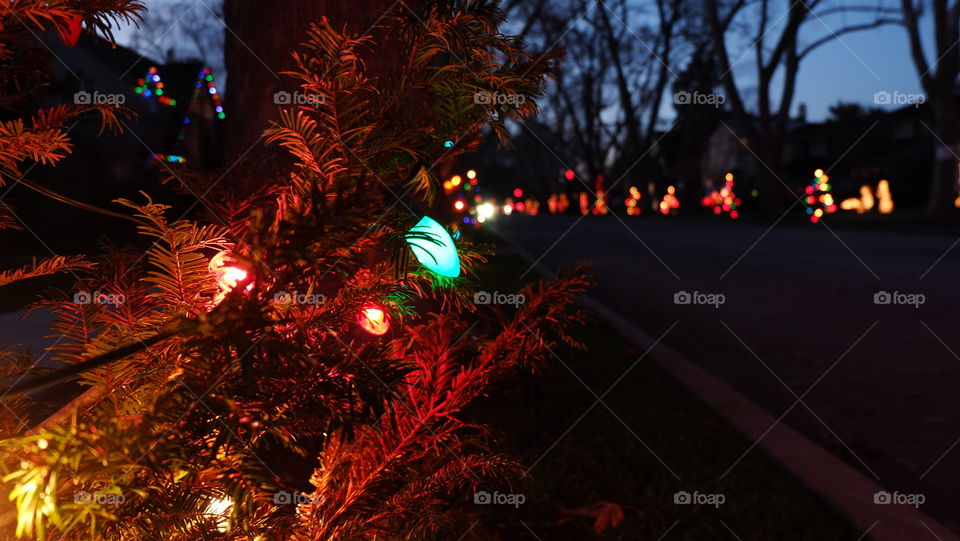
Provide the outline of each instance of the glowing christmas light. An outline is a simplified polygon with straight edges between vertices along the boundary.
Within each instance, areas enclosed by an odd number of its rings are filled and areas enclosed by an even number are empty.
[[[578,199],[581,215],[587,215],[589,212],[589,203],[588,196],[586,192],[581,192],[579,195],[579,201]]]
[[[159,161],[163,161],[171,163],[185,163],[188,161],[185,157],[177,155],[153,154],[152,158]]]
[[[362,309],[358,319],[358,323],[363,329],[371,334],[379,336],[385,334],[389,329],[389,322],[384,311],[380,307],[370,306]]]
[[[233,264],[232,259],[226,251],[222,251],[214,256],[211,260],[208,266],[210,271],[216,278],[220,290],[214,299],[214,305],[219,304],[227,294],[233,290],[239,283],[245,281],[249,275],[248,271]],[[246,288],[247,291],[252,290],[253,284],[249,283]]]
[[[527,213],[532,216],[536,216],[539,211],[540,201],[533,199],[527,199],[523,206],[521,210],[525,209]]]
[[[513,210],[513,206],[512,203],[508,202],[504,204],[503,209],[503,213],[508,216],[512,214]]]
[[[75,46],[78,42],[82,31],[82,26],[83,18],[79,15],[73,15],[67,23],[67,27],[65,32],[61,33],[61,37],[64,44],[71,48]]]
[[[881,214],[888,214],[893,211],[894,205],[890,191],[889,182],[886,180],[880,180],[877,186],[875,199],[873,190],[867,185],[860,186],[860,198],[848,198],[841,202],[840,207],[845,210],[854,210],[859,214],[869,212],[877,204],[878,210]]]
[[[462,182],[462,177],[459,175],[454,175],[451,179],[450,181],[452,186],[455,187],[460,186]]]
[[[164,84],[160,76],[156,67],[151,67],[143,78],[138,79],[137,85],[134,89],[134,91],[144,97],[156,97],[157,101],[163,105],[170,106],[177,106],[177,101],[164,95]]]
[[[573,181],[575,178],[575,172],[571,169],[569,169],[565,171],[564,175],[566,180],[569,181]]]
[[[878,209],[881,214],[889,214],[894,210],[894,205],[888,181],[886,180],[881,180],[878,184],[876,192],[877,198],[879,200]]]
[[[443,276],[456,277],[460,275],[460,264],[458,254],[454,242],[444,227],[430,217],[424,216],[409,232],[406,236],[407,241],[413,253],[419,262],[432,271]]]
[[[675,194],[675,187],[670,185],[667,189],[667,194],[664,195],[658,206],[661,213],[665,215],[673,214],[680,205],[679,201]]]
[[[466,174],[467,178],[471,180],[475,179],[477,175],[476,171],[474,170],[468,170]]]
[[[460,211],[461,211],[465,208],[465,204],[463,200],[456,200],[454,204],[454,206],[455,210]]]
[[[631,186],[629,189],[629,195],[625,200],[626,210],[628,215],[640,215],[641,209],[638,202],[642,199],[642,194],[636,186]]]
[[[821,219],[823,215],[836,212],[837,207],[830,192],[832,188],[829,182],[829,176],[821,169],[817,169],[814,173],[814,178],[811,183],[805,190],[806,196],[803,200],[807,206],[806,211],[810,218],[811,222],[816,223]]]
[[[605,215],[609,212],[606,203],[605,192],[602,190],[597,190],[596,197],[592,211],[593,215]]]
[[[742,202],[736,195],[734,191],[734,175],[728,172],[725,176],[725,185],[719,190],[714,189],[710,194],[703,198],[702,203],[705,207],[712,207],[712,212],[716,215],[720,215],[725,213],[732,219],[737,219],[739,216],[738,208]]]
[[[517,198],[521,198],[523,195],[523,190],[519,188],[515,188],[513,191],[513,196]]]
[[[233,505],[233,500],[227,496],[211,499],[204,513],[210,515],[214,518],[217,529],[221,532],[226,532],[229,527],[229,516],[231,513]]]
[[[477,218],[478,222],[482,223],[485,221],[494,217],[496,208],[491,202],[486,202],[481,204],[476,207]]]

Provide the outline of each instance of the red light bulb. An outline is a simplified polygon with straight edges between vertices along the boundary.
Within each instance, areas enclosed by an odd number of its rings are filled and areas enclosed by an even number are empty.
[[[380,308],[373,306],[369,306],[362,310],[358,319],[359,325],[366,331],[377,336],[385,334],[389,329],[389,322],[384,311]]]

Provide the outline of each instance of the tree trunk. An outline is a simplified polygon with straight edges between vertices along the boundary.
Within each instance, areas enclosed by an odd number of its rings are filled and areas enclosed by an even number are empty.
[[[225,63],[229,77],[229,86],[225,95],[228,114],[225,129],[225,147],[228,163],[255,148],[262,132],[279,118],[278,104],[274,103],[274,94],[279,91],[295,92],[298,88],[292,78],[279,74],[294,67],[291,54],[305,40],[308,26],[325,16],[332,21],[335,28],[346,27],[353,34],[373,33],[376,38],[381,38],[372,28],[392,5],[395,9],[418,8],[422,1],[408,1],[397,3],[387,0],[285,0],[281,2],[238,0],[224,0],[224,16],[227,29],[224,49]],[[375,55],[361,53],[370,71],[374,72],[387,66],[396,66],[399,57],[389,54],[392,49],[384,47]]]
[[[940,218],[951,212],[957,188],[956,184],[958,165],[957,153],[960,148],[960,133],[956,125],[960,115],[955,100],[955,82],[960,71],[960,54],[955,47],[959,35],[960,3],[949,7],[946,0],[935,1],[933,12],[937,61],[931,67],[924,52],[917,10],[911,0],[902,0],[901,5],[911,53],[921,84],[927,95],[935,122],[934,128],[935,140],[934,171],[926,210],[931,217]]]
[[[933,98],[931,105],[935,122],[934,128],[936,136],[934,143],[935,147],[934,168],[927,207],[927,211],[930,216],[936,218],[941,218],[951,213],[954,207],[953,203],[957,193],[957,183],[958,165],[957,154],[960,149],[960,135],[957,128],[958,115],[952,92],[953,91],[938,92]]]

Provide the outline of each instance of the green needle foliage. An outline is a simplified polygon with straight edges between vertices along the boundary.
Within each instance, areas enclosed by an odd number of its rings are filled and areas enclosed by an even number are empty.
[[[471,496],[478,486],[506,486],[518,465],[487,446],[486,429],[462,421],[463,409],[509,372],[537,369],[560,344],[575,345],[568,331],[582,319],[571,303],[588,284],[581,271],[523,289],[526,303],[514,309],[474,311],[472,269],[484,261],[484,248],[459,239],[462,278],[441,278],[420,267],[405,246],[404,236],[427,209],[437,184],[434,167],[474,148],[482,130],[489,127],[506,140],[505,120],[532,114],[555,57],[530,55],[516,39],[498,33],[501,13],[486,1],[439,1],[412,12],[400,3],[382,20],[381,41],[347,34],[325,19],[312,26],[291,74],[314,101],[282,110],[279,123],[265,131],[271,154],[266,167],[240,167],[223,181],[197,172],[177,175],[186,191],[206,194],[207,218],[173,218],[169,207],[151,200],[117,200],[152,244],[144,255],[107,246],[101,256],[53,259],[0,275],[0,282],[65,270],[78,277],[72,291],[53,291],[37,305],[55,313],[53,357],[70,365],[87,390],[50,419],[28,419],[28,397],[5,402],[14,414],[1,423],[2,490],[16,508],[0,517],[20,537],[47,539],[450,539],[469,529],[477,511]],[[391,327],[381,337],[364,332],[357,319],[368,306],[383,309]],[[1,163],[12,172],[24,160],[44,160],[8,139],[0,143]],[[386,46],[400,53],[398,65],[384,73],[370,73],[363,59]],[[473,99],[478,91],[523,96],[507,105]],[[17,375],[30,360],[7,354],[0,374]],[[77,303],[79,291],[111,302]],[[221,266],[235,269],[236,275],[220,275]]]

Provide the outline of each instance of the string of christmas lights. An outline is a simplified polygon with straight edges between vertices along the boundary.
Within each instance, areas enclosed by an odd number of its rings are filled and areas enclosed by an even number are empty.
[[[138,94],[146,98],[154,97],[157,101],[163,105],[172,107],[177,105],[177,100],[164,95],[164,84],[156,66],[150,67],[143,78],[138,79],[137,84],[134,90]]]
[[[176,139],[180,141],[185,139],[187,130],[191,122],[191,116],[198,104],[204,89],[211,99],[218,119],[223,120],[226,116],[220,94],[216,87],[212,70],[208,67],[202,67],[194,84],[194,89],[181,122],[181,126]],[[138,79],[137,86],[133,89],[136,93],[146,98],[153,98],[163,105],[171,107],[178,105],[177,100],[165,95],[166,89],[163,81],[156,66],[151,66],[143,78]],[[151,157],[156,160],[171,163],[186,163],[187,159],[183,155],[154,153]]]
[[[721,215],[725,213],[732,219],[737,219],[739,215],[738,207],[742,204],[741,199],[737,197],[734,191],[734,175],[728,172],[725,176],[725,184],[719,191],[715,189],[708,195],[703,198],[702,203],[704,207],[711,207],[714,214]]]
[[[625,200],[626,211],[628,215],[640,215],[641,209],[639,205],[642,195],[638,188],[632,185],[629,189],[629,195]]]
[[[812,223],[817,223],[823,215],[836,212],[837,207],[830,192],[832,187],[829,183],[829,176],[821,169],[817,169],[814,173],[814,178],[809,186],[807,186],[805,191],[806,195],[805,202],[807,206],[806,212],[809,216]]]
[[[659,204],[659,209],[662,214],[666,215],[675,214],[680,205],[679,199],[675,195],[676,188],[673,186],[668,186],[666,193]]]

